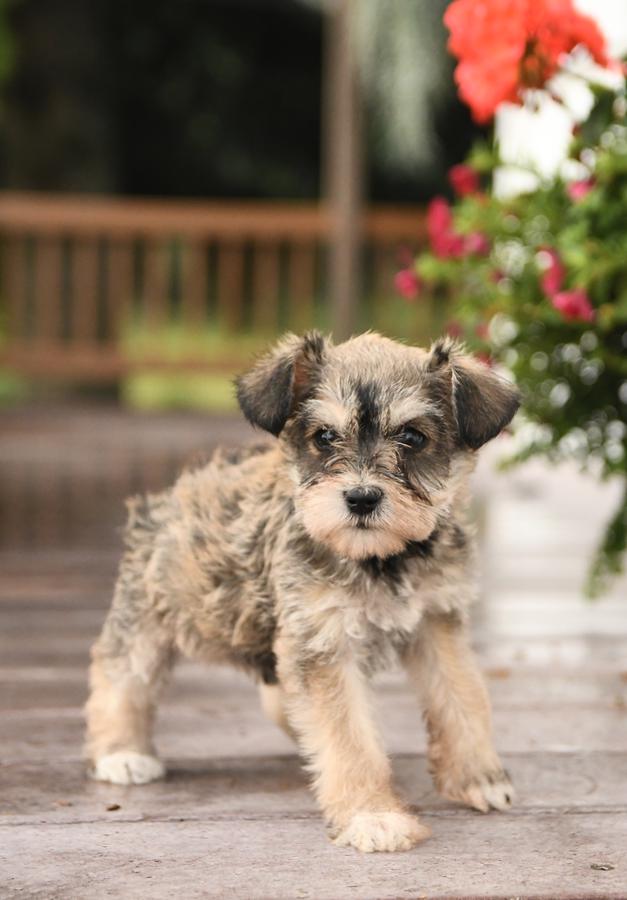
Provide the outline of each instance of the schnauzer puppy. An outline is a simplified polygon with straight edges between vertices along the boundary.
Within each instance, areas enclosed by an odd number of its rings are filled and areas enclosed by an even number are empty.
[[[446,339],[426,351],[368,333],[336,345],[316,332],[300,337],[289,335],[236,382],[239,402],[248,421],[279,438],[269,445],[216,455],[206,467],[184,473],[171,490],[130,501],[127,544],[110,613],[92,653],[87,746],[95,778],[121,784],[144,783],[163,776],[164,767],[154,754],[151,733],[157,697],[176,653],[209,662],[231,663],[249,672],[259,682],[263,707],[298,743],[333,841],[367,851],[406,850],[430,834],[394,791],[389,764],[370,710],[367,682],[376,671],[400,662],[420,698],[429,734],[429,760],[438,790],[446,797],[482,811],[509,807],[514,793],[493,746],[488,695],[468,643],[465,618],[474,592],[474,543],[463,518],[476,451],[508,425],[520,403],[515,388]]]

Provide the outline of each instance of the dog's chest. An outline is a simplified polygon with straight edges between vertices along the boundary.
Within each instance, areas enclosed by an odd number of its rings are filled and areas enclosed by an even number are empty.
[[[423,614],[424,606],[419,595],[409,585],[397,584],[393,588],[365,579],[358,584],[336,589],[328,589],[318,595],[308,611],[308,620],[309,650],[331,656],[348,651],[369,669],[376,669],[390,665],[415,634]]]

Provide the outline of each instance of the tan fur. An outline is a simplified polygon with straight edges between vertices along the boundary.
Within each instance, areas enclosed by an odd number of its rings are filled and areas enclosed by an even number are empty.
[[[465,803],[485,812],[492,806],[507,806],[513,797],[513,789],[493,747],[490,705],[486,687],[467,639],[464,628],[456,616],[428,618],[423,622],[418,642],[407,652],[406,665],[412,681],[423,703],[425,718],[429,734],[429,759],[437,787],[449,799]]]
[[[262,682],[261,701],[268,715],[297,741],[310,770],[316,794],[335,842],[365,851],[409,849],[429,834],[397,796],[367,694],[371,674],[403,661],[424,691],[435,779],[443,793],[479,808],[505,807],[509,789],[491,744],[487,698],[457,623],[473,598],[474,560],[472,536],[463,518],[475,450],[510,419],[516,405],[513,389],[469,362],[450,343],[439,342],[430,353],[369,334],[336,346],[316,333],[300,338],[289,336],[238,381],[239,402],[250,421],[279,437],[273,444],[217,453],[205,467],[185,473],[170,490],[130,501],[127,544],[111,609],[93,653],[86,747],[96,778],[125,784],[146,782],[164,774],[152,746],[152,726],[158,693],[176,653],[208,662],[232,663]],[[352,491],[376,491],[377,508],[357,514],[347,501]]]
[[[89,726],[87,744],[87,750],[91,758],[95,759],[118,750],[132,750],[142,753],[153,753],[152,732],[156,702],[169,667],[169,657],[167,653],[155,655],[154,649],[147,640],[143,646],[137,647],[133,655],[136,666],[117,665],[99,653],[98,647],[94,647],[92,664],[90,668],[90,695],[86,708]]]
[[[259,687],[260,699],[262,708],[267,717],[282,729],[286,735],[296,742],[297,738],[296,734],[288,719],[286,708],[286,699],[284,689],[279,685],[273,685],[261,683]]]

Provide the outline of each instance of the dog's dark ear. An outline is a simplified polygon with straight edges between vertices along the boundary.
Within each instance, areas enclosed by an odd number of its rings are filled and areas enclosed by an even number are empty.
[[[250,370],[236,379],[237,399],[244,414],[250,423],[277,436],[300,401],[304,399],[312,383],[316,371],[323,363],[328,340],[317,331],[311,331],[301,337],[293,334],[286,335],[273,350],[258,360]]]
[[[520,405],[520,395],[515,386],[497,375],[484,364],[464,352],[460,345],[449,339],[442,339],[432,345],[428,362],[428,369],[450,377],[452,400],[460,438],[463,445],[475,450],[499,434],[512,419]]]

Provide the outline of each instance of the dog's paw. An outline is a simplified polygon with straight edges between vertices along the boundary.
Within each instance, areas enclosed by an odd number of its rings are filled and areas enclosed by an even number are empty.
[[[95,763],[91,776],[97,780],[109,782],[120,785],[145,784],[164,777],[165,768],[161,761],[154,756],[140,753],[135,751],[118,751],[99,758]]]
[[[408,850],[431,835],[430,829],[413,816],[402,812],[390,811],[386,812],[363,812],[355,814],[348,824],[333,840],[339,846],[351,846],[363,852],[385,851],[390,852]]]
[[[458,790],[446,790],[445,794],[449,799],[460,802],[472,808],[484,813],[492,809],[504,811],[511,807],[515,798],[515,792],[510,780],[506,773],[502,771],[486,774]]]

